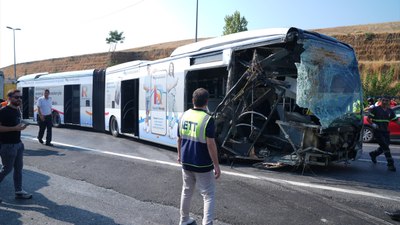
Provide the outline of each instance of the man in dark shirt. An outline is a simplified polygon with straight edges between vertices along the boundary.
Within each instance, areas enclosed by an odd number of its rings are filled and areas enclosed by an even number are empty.
[[[369,154],[373,163],[376,163],[376,157],[383,153],[386,157],[387,161],[388,170],[395,172],[396,170],[394,165],[394,161],[390,152],[389,143],[390,145],[390,135],[388,127],[390,121],[395,120],[399,125],[400,123],[394,111],[389,107],[389,100],[387,97],[383,97],[381,101],[381,105],[374,107],[370,109],[370,113],[367,120],[371,123],[373,128],[375,129],[374,132],[375,137],[380,147],[374,151],[370,152]]]
[[[3,166],[0,171],[0,182],[14,169],[14,173],[13,180],[14,178],[15,198],[18,199],[29,199],[33,196],[22,189],[22,179],[23,157],[24,146],[21,140],[21,131],[26,128],[27,124],[21,123],[21,111],[20,113],[21,98],[22,98],[20,90],[12,90],[8,92],[8,105],[0,109],[0,154]]]

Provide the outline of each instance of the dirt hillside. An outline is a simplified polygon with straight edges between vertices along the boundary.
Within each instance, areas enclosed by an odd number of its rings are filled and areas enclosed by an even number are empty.
[[[360,71],[363,77],[368,73],[379,73],[394,67],[396,77],[400,79],[400,22],[392,22],[388,23],[373,24],[343,27],[339,27],[313,30],[336,38],[339,40],[349,44],[355,49],[359,64]],[[29,74],[47,71],[50,72],[58,72],[100,68],[105,68],[109,66],[134,60],[153,60],[168,57],[175,48],[193,42],[193,40],[182,40],[180,41],[170,42],[119,51],[113,54],[109,53],[104,53],[81,55],[50,59],[17,64],[17,77]],[[13,65],[11,65],[0,69],[4,74],[6,79],[13,79]]]

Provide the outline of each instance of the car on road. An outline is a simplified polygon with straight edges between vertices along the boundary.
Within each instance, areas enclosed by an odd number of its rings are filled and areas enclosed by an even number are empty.
[[[364,117],[363,139],[363,142],[366,143],[373,142],[375,138],[373,129],[371,125],[367,120],[368,114],[368,112],[366,112],[366,114]],[[390,138],[393,139],[400,139],[400,125],[398,125],[395,121],[391,121],[389,124]],[[400,105],[399,105],[392,108],[397,116],[398,117],[400,117]]]

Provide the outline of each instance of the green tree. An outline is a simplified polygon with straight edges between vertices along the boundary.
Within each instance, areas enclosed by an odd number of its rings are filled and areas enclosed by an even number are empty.
[[[233,15],[229,15],[225,16],[224,21],[225,19],[225,25],[223,29],[223,35],[225,35],[239,32],[243,31],[247,31],[247,25],[248,23],[244,16],[242,18],[239,11],[235,11]]]
[[[380,79],[377,73],[371,74],[367,74],[365,78],[363,79],[362,83],[364,95],[364,99],[367,99],[369,97],[376,97],[385,95],[388,96],[398,96],[400,92],[400,84],[399,82],[395,82],[394,69],[392,68],[389,70],[381,74]]]
[[[106,38],[106,43],[110,45],[109,49],[109,53],[110,51],[114,52],[118,43],[123,43],[125,37],[123,37],[123,32],[121,32],[119,33],[116,29],[115,31],[111,31],[109,32],[109,36],[110,37]]]

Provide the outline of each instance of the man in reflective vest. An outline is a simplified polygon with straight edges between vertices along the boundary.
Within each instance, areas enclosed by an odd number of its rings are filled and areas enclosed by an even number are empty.
[[[183,182],[180,207],[180,225],[192,224],[195,220],[189,216],[189,212],[191,200],[196,184],[196,182],[203,198],[203,225],[213,224],[215,199],[215,179],[219,178],[221,173],[218,162],[217,149],[214,137],[215,129],[214,124],[214,120],[207,112],[207,107],[209,95],[208,91],[203,88],[199,88],[194,91],[192,101],[195,108],[187,110],[182,116],[178,128],[178,141],[177,146],[178,160],[182,165],[182,174]]]
[[[400,123],[396,115],[393,110],[389,106],[389,100],[386,96],[381,99],[381,105],[374,107],[370,109],[370,113],[367,119],[368,121],[374,129],[374,134],[377,141],[380,147],[374,151],[370,152],[369,154],[373,163],[376,163],[376,157],[383,153],[387,160],[387,166],[389,171],[394,171],[395,173],[396,169],[394,165],[394,161],[390,152],[389,143],[390,145],[390,135],[388,127],[390,120],[396,121],[399,125]]]

